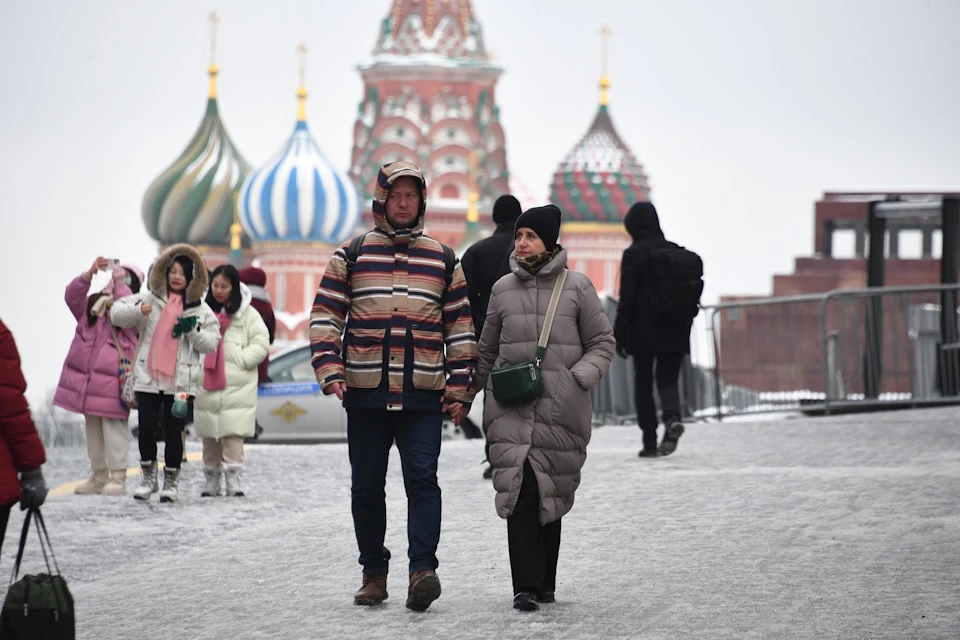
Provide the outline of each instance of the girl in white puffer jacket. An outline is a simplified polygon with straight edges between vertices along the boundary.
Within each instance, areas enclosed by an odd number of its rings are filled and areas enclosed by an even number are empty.
[[[135,389],[139,415],[139,442],[142,474],[141,483],[134,493],[134,499],[145,500],[160,489],[157,482],[157,444],[160,427],[164,430],[165,452],[164,487],[160,494],[160,502],[174,502],[179,499],[178,484],[183,452],[182,434],[185,426],[185,402],[190,404],[199,391],[202,374],[201,355],[215,351],[220,340],[219,324],[213,312],[203,300],[208,284],[208,276],[204,260],[195,248],[186,244],[177,244],[166,249],[155,262],[148,277],[149,290],[115,301],[111,309],[111,320],[116,327],[139,327],[140,337],[134,368]]]

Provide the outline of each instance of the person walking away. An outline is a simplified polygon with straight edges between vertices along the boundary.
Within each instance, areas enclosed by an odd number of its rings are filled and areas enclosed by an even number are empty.
[[[477,355],[466,284],[462,271],[451,250],[423,233],[427,187],[419,167],[403,161],[386,164],[379,171],[373,202],[375,229],[339,248],[331,258],[318,290],[311,314],[310,339],[315,375],[325,394],[337,394],[347,410],[349,454],[352,472],[351,504],[363,575],[362,586],[353,597],[356,605],[379,605],[386,597],[390,552],[384,545],[386,525],[385,484],[390,448],[395,441],[400,455],[408,506],[409,581],[406,607],[424,612],[441,594],[437,555],[441,523],[441,493],[437,478],[443,415],[446,411],[457,425],[467,413],[475,392],[472,387]],[[343,351],[341,358],[341,336],[346,322]]]
[[[179,501],[179,478],[184,446],[182,436],[186,422],[187,408],[197,394],[202,376],[202,355],[215,352],[220,341],[220,325],[212,310],[203,300],[208,284],[208,273],[201,254],[189,244],[176,244],[163,251],[150,270],[147,290],[114,302],[111,311],[111,321],[120,328],[139,327],[140,339],[134,370],[136,396],[139,414],[139,445],[142,477],[134,495],[136,500],[147,500],[158,490],[157,443],[159,431],[163,429],[165,467],[163,489],[159,495],[161,503]]]
[[[249,266],[239,271],[240,282],[246,285],[251,293],[252,299],[250,305],[261,315],[269,334],[269,345],[274,343],[276,331],[276,320],[270,297],[265,288],[266,284],[266,273],[260,268]],[[260,364],[258,368],[258,384],[270,383],[269,372],[269,352],[267,356]]]
[[[595,288],[584,274],[567,270],[567,253],[558,243],[562,212],[553,205],[529,209],[516,220],[515,252],[510,258],[512,275],[502,278],[494,285],[480,342],[477,384],[485,388],[484,422],[488,433],[497,514],[506,519],[515,609],[533,611],[542,603],[554,603],[562,518],[572,508],[592,431],[592,411],[589,391],[607,371],[614,354],[615,340]],[[540,367],[544,390],[540,396],[521,403],[504,403],[496,398],[490,372],[534,360],[544,326],[552,323]],[[555,314],[547,318],[555,287],[559,287]]]
[[[32,419],[25,395],[26,383],[22,372],[20,357],[12,334],[0,318],[0,552],[2,548],[11,509],[19,501],[21,510],[41,507],[48,492],[40,466],[46,462],[45,450]]]
[[[703,265],[699,255],[665,239],[661,229],[658,214],[652,202],[638,202],[631,207],[624,219],[624,225],[634,241],[623,253],[621,268],[621,288],[615,327],[618,354],[622,357],[633,356],[635,369],[635,400],[638,424],[642,432],[643,447],[639,457],[667,456],[673,453],[684,430],[680,408],[679,377],[684,360],[690,352],[690,336],[693,320],[699,312],[699,302],[703,289]],[[654,379],[660,399],[664,436],[658,448],[657,442],[658,419],[653,393]]]
[[[195,402],[194,413],[196,434],[203,438],[203,456],[205,483],[201,497],[220,496],[224,475],[226,496],[244,496],[240,481],[244,460],[244,438],[253,436],[255,432],[258,385],[258,366],[266,358],[269,347],[268,330],[260,315],[251,305],[252,297],[248,288],[241,283],[237,269],[229,264],[214,269],[206,303],[217,316],[222,337],[216,351],[205,356],[203,383]]]
[[[92,281],[97,272],[111,270],[111,261],[99,256],[87,271],[73,279],[67,286],[64,297],[68,308],[77,321],[74,337],[64,363],[53,401],[55,406],[84,416],[88,455],[91,466],[91,478],[75,487],[74,493],[81,495],[101,494],[115,496],[126,495],[127,460],[130,441],[129,408],[121,398],[120,357],[133,362],[138,335],[135,328],[117,329],[110,322],[109,311],[115,300],[137,293],[143,278],[142,272],[132,265],[112,266],[111,278],[102,291],[89,295]]]
[[[492,218],[497,227],[492,235],[470,246],[461,258],[461,263],[466,281],[475,331],[478,338],[481,334],[493,285],[502,277],[510,274],[509,257],[514,248],[514,223],[521,213],[521,205],[513,195],[502,195],[494,203]],[[492,478],[492,469],[489,465],[489,439],[485,443],[485,460],[488,464],[483,473],[485,479]]]

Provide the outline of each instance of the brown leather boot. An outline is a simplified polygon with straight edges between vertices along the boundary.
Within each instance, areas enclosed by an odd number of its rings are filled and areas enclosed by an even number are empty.
[[[441,585],[438,577],[434,570],[421,570],[413,573],[410,577],[406,607],[415,611],[422,612],[426,610],[432,602],[440,597],[441,593]]]
[[[388,597],[387,588],[387,575],[381,575],[369,574],[363,573],[362,587],[355,593],[354,599],[355,605],[364,605],[368,606],[379,605]]]

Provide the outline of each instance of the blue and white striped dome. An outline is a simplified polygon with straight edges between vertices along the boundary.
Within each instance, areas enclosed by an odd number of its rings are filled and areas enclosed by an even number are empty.
[[[340,245],[352,236],[360,220],[360,202],[353,182],[328,162],[310,133],[304,120],[299,120],[290,138],[270,161],[249,175],[241,188],[239,196],[239,217],[244,230],[255,242],[316,242]]]

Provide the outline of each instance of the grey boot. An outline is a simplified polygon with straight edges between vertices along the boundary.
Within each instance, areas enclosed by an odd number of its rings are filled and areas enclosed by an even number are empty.
[[[149,500],[152,494],[158,492],[159,488],[157,478],[158,468],[156,459],[153,461],[141,461],[141,481],[134,493],[134,498],[138,500]]]
[[[205,483],[206,483],[200,497],[215,497],[223,495],[221,488],[223,477],[223,471],[221,467],[214,467],[204,466]]]
[[[240,479],[241,472],[243,468],[243,464],[229,464],[224,466],[224,472],[226,480],[226,496],[243,497],[245,494],[241,488]]]
[[[164,470],[164,486],[160,494],[160,502],[165,503],[178,501],[179,497],[178,487],[179,483],[180,468],[174,469],[166,467]]]

